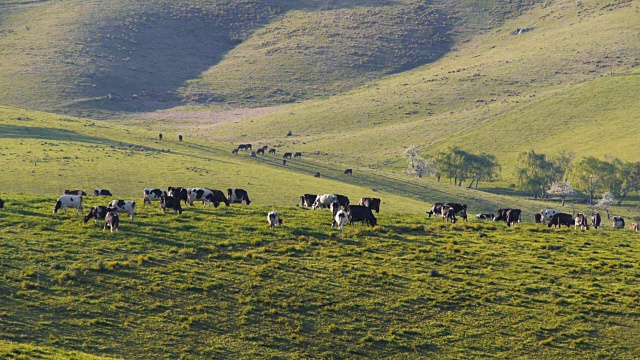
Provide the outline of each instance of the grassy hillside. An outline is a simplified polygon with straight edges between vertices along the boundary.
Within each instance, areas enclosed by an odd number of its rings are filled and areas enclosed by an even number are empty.
[[[79,360],[102,360],[115,359],[111,357],[105,357],[88,354],[79,351],[65,350],[55,347],[36,346],[28,344],[4,341],[0,341],[0,356],[4,359],[38,359],[61,360],[66,360],[70,359]]]
[[[629,160],[637,159],[639,155],[633,131],[624,131],[640,121],[637,112],[640,84],[637,55],[640,51],[640,24],[636,21],[639,9],[636,2],[584,1],[577,5],[571,1],[554,1],[544,6],[540,5],[492,30],[479,35],[456,47],[447,55],[434,63],[375,82],[341,96],[285,107],[252,119],[212,124],[189,124],[187,131],[199,136],[226,141],[265,141],[311,152],[317,150],[330,153],[344,163],[385,164],[400,168],[405,166],[401,154],[405,146],[416,144],[428,151],[454,144],[473,151],[484,151],[496,154],[503,165],[503,176],[510,181],[513,160],[519,152],[533,148],[542,152],[568,149],[580,154],[600,156],[610,155]],[[521,34],[513,34],[517,28],[529,29]],[[294,137],[285,138],[286,131],[293,131]],[[179,122],[172,122],[172,126],[180,128]]]
[[[0,341],[35,344],[67,353],[78,351],[124,358],[228,358],[302,357],[307,358],[489,357],[502,358],[602,358],[633,359],[637,354],[640,325],[636,310],[640,289],[636,232],[610,230],[610,225],[599,231],[552,230],[524,223],[508,230],[503,224],[447,224],[420,216],[379,214],[380,227],[348,226],[342,235],[329,226],[329,212],[279,206],[278,210],[285,220],[283,228],[269,231],[264,216],[271,207],[258,206],[215,209],[189,209],[179,217],[164,215],[151,208],[142,209],[134,224],[123,221],[120,233],[103,232],[91,222],[84,225],[75,213],[52,215],[54,196],[2,194],[8,200],[0,214],[2,245],[0,256]],[[102,204],[105,200],[88,197],[87,205]]]

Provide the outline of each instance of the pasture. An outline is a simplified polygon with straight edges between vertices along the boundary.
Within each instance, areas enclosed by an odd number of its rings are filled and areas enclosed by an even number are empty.
[[[0,212],[0,273],[0,353],[9,354],[17,350],[45,354],[50,347],[61,353],[78,352],[118,358],[295,358],[466,357],[604,358],[631,359],[638,355],[640,322],[636,309],[640,294],[638,232],[612,230],[609,222],[599,231],[556,230],[532,224],[521,224],[509,229],[502,223],[461,222],[454,225],[416,215],[380,212],[378,227],[347,226],[342,234],[331,227],[330,212],[290,207],[277,209],[285,225],[271,232],[265,218],[271,207],[234,205],[228,208],[189,208],[180,216],[164,215],[154,206],[140,207],[134,224],[122,220],[120,232],[111,234],[90,221],[85,225],[76,213],[52,215],[55,196],[1,194],[6,206]],[[85,206],[106,204],[110,199],[87,197]],[[42,346],[33,350],[15,343]]]

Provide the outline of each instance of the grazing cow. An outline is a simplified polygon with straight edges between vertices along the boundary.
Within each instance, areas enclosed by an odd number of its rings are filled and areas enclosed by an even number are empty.
[[[478,214],[474,217],[479,220],[493,220],[495,217],[495,215],[493,214]]]
[[[118,212],[116,211],[110,211],[106,213],[105,221],[105,225],[103,229],[103,231],[109,228],[111,233],[112,233],[114,229],[119,232],[119,219]]]
[[[145,188],[143,192],[143,205],[146,205],[147,201],[150,205],[152,201],[160,201],[161,196],[167,196],[166,191],[160,189],[154,188]]]
[[[4,202],[1,198],[0,201],[0,209],[4,208]]]
[[[232,154],[238,155],[238,148],[232,150]]]
[[[570,227],[573,223],[574,225],[574,220],[571,214],[561,213],[555,213],[557,214],[553,215],[548,224],[548,228],[549,227],[555,226],[553,227],[559,228],[563,225]]]
[[[268,145],[264,145],[259,148],[265,150],[266,150],[270,147]]]
[[[438,217],[438,215],[441,214],[442,208],[444,204],[442,203],[434,203],[432,207],[427,213],[429,215],[429,219],[433,214],[437,219]]]
[[[535,214],[534,215],[534,219],[535,223],[542,223],[543,216],[541,215],[543,214],[537,213]]]
[[[136,201],[114,200],[108,206],[116,210],[117,212],[122,213],[126,213],[130,215],[130,220],[132,223],[135,215],[135,213]]]
[[[343,210],[340,210],[335,214],[334,219],[334,224],[339,227],[339,228],[342,232],[344,227],[349,217],[347,213]]]
[[[599,213],[593,213],[591,219],[591,225],[592,225],[594,229],[598,229],[601,225],[601,217]]]
[[[507,212],[512,209],[508,208],[502,208],[497,211],[497,215],[495,216],[493,220],[496,221],[506,221]]]
[[[345,170],[344,173],[346,175],[352,175],[353,173],[352,169],[350,168],[349,168]]]
[[[302,196],[300,196],[300,201],[299,206],[304,207],[312,207],[315,201],[316,201],[317,195],[309,194],[305,194]]]
[[[319,178],[321,177],[320,172],[316,172],[314,175],[314,177]]]
[[[625,222],[623,217],[619,216],[614,216],[612,220],[613,220],[613,228],[616,229],[624,229],[625,225]]]
[[[292,153],[290,152],[286,152],[283,154],[283,158],[286,159],[291,159],[292,155]]]
[[[230,203],[229,201],[222,191],[218,190],[214,190],[203,188],[194,188],[192,189],[187,189],[188,193],[188,201],[189,205],[193,206],[193,201],[201,201],[204,207],[211,204],[212,202],[216,209],[222,201],[228,207]]]
[[[350,201],[348,197],[343,195],[340,195],[336,194],[337,201],[340,205],[341,206],[345,208],[349,206],[350,205]]]
[[[283,159],[283,165],[286,165],[287,161]]]
[[[574,220],[574,228],[578,229],[576,228],[580,227],[582,231],[583,230],[588,230],[589,228],[588,219],[586,215],[579,212]]]
[[[267,152],[270,154],[271,154],[275,155],[276,153],[276,149],[271,149]]]
[[[70,195],[85,196],[87,195],[84,191],[80,190],[64,190],[63,193],[65,195]]]
[[[381,199],[377,198],[372,198],[364,197],[360,199],[359,204],[360,206],[364,206],[369,208],[373,210],[377,213],[379,213]]]
[[[54,213],[58,213],[59,210],[65,210],[65,214],[67,208],[76,208],[78,213],[84,214],[83,213],[82,197],[75,195],[63,195],[58,198],[53,211]]]
[[[109,190],[101,189],[95,189],[94,192],[94,196],[113,196],[111,192]]]
[[[337,200],[337,196],[333,194],[321,194],[323,195],[318,195],[312,206],[313,211],[314,210],[318,208],[329,208],[331,203],[332,203]]]
[[[466,222],[467,220],[467,213],[466,215],[467,206],[466,204],[450,203],[445,203],[444,205],[448,206],[452,208],[453,208],[455,214],[459,214]]]
[[[301,152],[296,152],[293,157],[296,158],[301,158],[302,154]]]
[[[630,230],[635,231],[639,231],[639,227],[640,227],[637,223],[632,223],[630,226]]]
[[[181,135],[179,135],[179,141],[182,142],[183,140],[183,136]]]
[[[541,210],[540,213],[542,216],[542,222],[544,223],[548,223],[554,215],[560,213],[560,211],[553,209],[544,209],[546,210]]]
[[[335,201],[330,204],[330,209],[332,213],[332,220],[333,218],[332,226],[333,228],[336,224],[336,222],[335,217],[338,212],[339,210],[340,212],[340,203],[337,201]]]
[[[173,209],[174,211],[174,215],[181,214],[182,214],[183,209],[182,209],[180,201],[181,199],[177,197],[162,195],[160,199],[160,207],[163,211],[163,213],[166,213],[166,208]]]
[[[373,227],[377,225],[377,220],[373,214],[370,208],[362,206],[356,205],[350,205],[347,209],[349,216],[349,222],[351,225],[355,222],[366,222]]]
[[[167,190],[167,195],[176,198],[178,198],[186,204],[188,201],[188,193],[186,188],[169,186]]]
[[[108,212],[113,209],[104,206],[93,206],[87,216],[84,217],[84,223],[86,223],[92,218],[96,219],[95,220],[95,224],[97,224],[99,219],[100,220],[104,220],[105,219]]]
[[[457,220],[456,216],[455,218],[455,213],[454,208],[448,205],[443,205],[441,209],[441,213],[442,219],[444,222],[445,220],[455,224]]]
[[[267,218],[269,225],[270,229],[273,229],[278,226],[282,226],[282,220],[279,216],[277,212],[271,210],[268,214]]]
[[[248,205],[251,203],[250,199],[249,199],[247,191],[243,189],[237,189],[229,188],[227,193],[228,195],[228,199],[230,203],[240,203]]]
[[[248,150],[250,147],[246,144],[240,144],[237,148],[237,150]]]
[[[261,149],[257,149],[256,154],[259,155],[264,155],[264,149],[260,148]]]
[[[520,209],[511,209],[507,211],[506,216],[506,222],[508,227],[509,227],[513,224],[520,223],[521,211]]]

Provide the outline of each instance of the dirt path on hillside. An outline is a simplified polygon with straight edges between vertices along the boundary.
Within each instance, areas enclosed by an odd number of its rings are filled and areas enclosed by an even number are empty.
[[[210,110],[186,107],[182,107],[177,109],[164,110],[148,113],[144,113],[136,115],[136,119],[149,120],[175,121],[176,127],[198,127],[204,125],[208,125],[225,123],[272,114],[279,111],[279,107],[243,108],[223,107]]]

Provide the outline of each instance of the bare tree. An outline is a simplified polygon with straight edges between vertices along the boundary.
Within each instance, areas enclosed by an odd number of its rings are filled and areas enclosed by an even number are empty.
[[[403,153],[409,162],[410,168],[411,170],[415,170],[415,166],[417,158],[420,157],[420,149],[415,145],[410,145]]]
[[[573,196],[576,192],[573,188],[567,180],[559,182],[555,182],[551,184],[550,189],[546,192],[551,196],[560,197],[562,200],[562,206],[566,205],[565,204],[565,199],[569,196]]]
[[[418,157],[415,161],[415,165],[414,172],[419,176],[417,177],[421,178],[426,175],[430,175],[434,174],[434,170],[435,166],[433,160],[427,160],[421,157]]]
[[[602,195],[602,197],[595,206],[598,209],[606,211],[607,215],[607,219],[610,219],[610,216],[609,207],[614,203],[615,199],[614,195],[610,192],[607,192]]]

